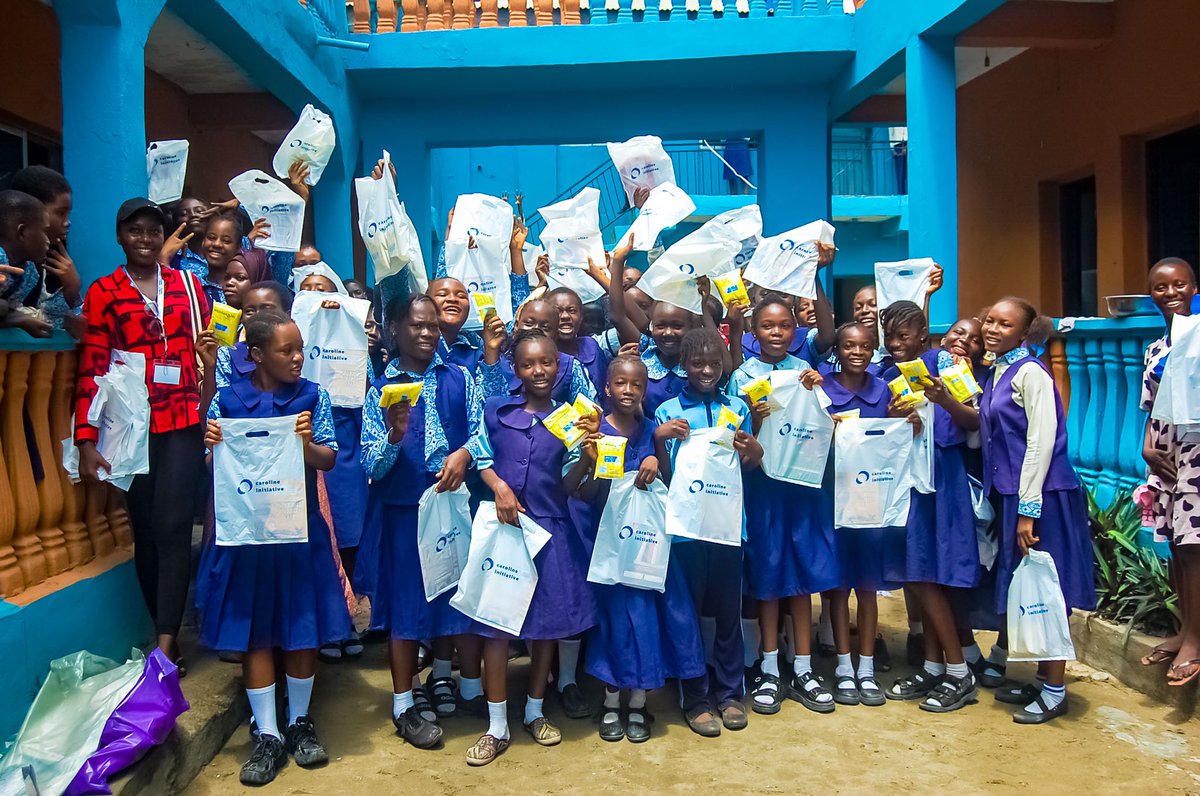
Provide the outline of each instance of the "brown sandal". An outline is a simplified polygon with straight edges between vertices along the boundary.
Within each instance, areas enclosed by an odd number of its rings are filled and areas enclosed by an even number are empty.
[[[1187,684],[1200,675],[1200,659],[1192,659],[1179,664],[1173,664],[1169,667],[1168,674],[1168,686],[1182,686]],[[1191,666],[1191,671],[1185,675],[1176,674],[1180,670],[1186,669]]]
[[[1165,649],[1158,648],[1154,648],[1151,652],[1141,657],[1140,662],[1144,666],[1153,666],[1173,659],[1178,654],[1178,650],[1173,652]]]
[[[508,749],[511,740],[497,738],[489,734],[485,734],[478,739],[475,744],[466,751],[466,762],[471,766],[482,766],[490,763]]]

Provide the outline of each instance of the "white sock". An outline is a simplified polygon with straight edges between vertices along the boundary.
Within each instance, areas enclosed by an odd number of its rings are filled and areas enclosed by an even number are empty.
[[[967,663],[963,662],[958,664],[946,664],[946,673],[950,676],[958,679],[962,679],[966,677],[969,671]]]
[[[715,666],[714,652],[714,648],[716,629],[716,621],[714,617],[702,617],[700,619],[700,629],[704,646],[706,662],[709,666]]]
[[[507,701],[499,702],[488,702],[488,706],[489,726],[486,734],[490,735],[498,739],[506,739],[510,738],[507,715]]]
[[[632,689],[630,694],[629,705],[630,709],[641,709],[645,707],[647,696],[647,691],[644,689]]]
[[[873,656],[864,656],[860,655],[857,671],[857,676],[859,680],[868,679],[874,679],[874,663]]]
[[[603,705],[606,709],[616,710],[620,705],[620,690],[610,690],[606,687]]]
[[[481,678],[471,678],[460,676],[459,682],[460,694],[463,700],[467,700],[475,698],[483,694],[481,682]]]
[[[393,693],[393,717],[398,718],[406,711],[414,707],[414,699],[413,692],[411,690],[401,693]]]
[[[963,647],[963,652],[966,663],[977,664],[982,658],[982,653],[977,643],[969,646]]]
[[[744,668],[751,668],[758,660],[761,641],[761,631],[757,620],[742,618],[741,623],[744,654]]]
[[[544,716],[543,711],[543,699],[535,699],[531,697],[527,697],[527,703],[525,709],[524,720],[525,724],[529,724],[536,719]]]
[[[918,635],[923,634],[923,621],[909,621],[909,635]]]
[[[796,655],[793,661],[793,669],[794,675],[798,677],[804,674],[812,671],[811,659],[811,655]]]
[[[779,654],[778,650],[767,652],[763,652],[762,669],[763,674],[779,677],[780,671],[778,661]]]
[[[850,653],[845,654],[837,653],[837,664],[835,670],[835,675],[839,678],[854,678],[854,670]]]
[[[817,636],[819,643],[826,644],[832,646],[834,642],[830,613],[824,606],[818,623]]]
[[[928,660],[924,661],[923,671],[934,677],[940,676],[945,673],[946,669],[945,665],[940,662]]]
[[[263,688],[251,689],[246,689],[252,713],[260,735],[265,734],[281,739],[282,737],[278,727],[275,697],[276,686],[272,684]]]
[[[452,671],[452,661],[448,660],[442,660],[435,657],[432,662],[430,676],[431,680],[443,679],[451,677]]]
[[[557,642],[559,658],[559,676],[557,687],[560,692],[568,685],[576,684],[576,674],[582,641],[578,639],[564,639]]]
[[[1042,699],[1046,704],[1047,708],[1053,709],[1066,700],[1066,685],[1054,686],[1047,684],[1042,686],[1041,695]],[[1035,700],[1024,708],[1028,713],[1041,714],[1043,711]]]
[[[297,718],[308,715],[315,676],[301,679],[286,676],[288,703],[288,726],[295,724]]]

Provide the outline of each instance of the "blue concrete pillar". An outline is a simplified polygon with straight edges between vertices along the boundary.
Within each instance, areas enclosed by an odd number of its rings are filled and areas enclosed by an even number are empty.
[[[781,98],[759,136],[759,153],[753,181],[758,186],[758,203],[762,210],[765,236],[774,235],[818,219],[831,220],[829,185],[829,138],[827,128],[827,106],[823,96],[812,92],[792,92]]]
[[[122,254],[115,241],[115,212],[125,198],[147,194],[144,71],[144,48],[148,34],[166,0],[57,0],[53,5],[58,18],[61,36],[61,57],[64,169],[73,190],[74,207],[69,247],[86,284],[122,263]]]
[[[958,317],[958,216],[956,122],[956,85],[953,39],[914,37],[906,47],[906,100],[908,135],[909,253],[910,257],[932,257],[945,269],[944,287],[933,297],[930,308],[930,325],[952,324]]]

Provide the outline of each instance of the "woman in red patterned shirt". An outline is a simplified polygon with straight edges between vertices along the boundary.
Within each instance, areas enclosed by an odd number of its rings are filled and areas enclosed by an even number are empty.
[[[76,389],[75,442],[79,449],[79,473],[85,481],[94,482],[111,467],[96,448],[100,430],[88,423],[88,411],[97,392],[96,377],[107,372],[113,350],[139,353],[145,357],[149,407],[149,473],[135,476],[127,494],[134,535],[136,570],[145,602],[156,628],[158,646],[173,660],[179,661],[177,637],[185,605],[189,579],[192,526],[196,505],[196,483],[205,477],[201,399],[211,399],[216,343],[212,333],[204,331],[210,318],[209,306],[194,275],[158,265],[157,259],[164,243],[164,216],[158,206],[141,197],[123,202],[117,214],[117,239],[125,254],[126,264],[92,283],[86,294],[83,311],[87,329],[81,343]],[[202,380],[197,363],[198,352],[203,360],[205,376]]]

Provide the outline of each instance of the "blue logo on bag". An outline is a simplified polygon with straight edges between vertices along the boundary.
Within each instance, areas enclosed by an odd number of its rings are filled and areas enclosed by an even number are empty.
[[[438,539],[435,545],[435,552],[441,553],[452,541],[457,539],[460,533],[457,529],[453,529],[448,533],[438,538]]]
[[[302,145],[303,141],[299,139],[293,139],[289,144],[289,148],[294,148]]]
[[[474,281],[470,281],[467,285],[469,291],[474,292],[480,292],[480,284]]]
[[[789,251],[795,248],[796,245],[795,242],[789,239],[785,239],[785,240],[781,242],[779,247],[781,251]]]
[[[375,222],[371,222],[368,227],[367,234],[369,238],[373,238],[377,231],[378,224]]]
[[[253,482],[248,479],[243,479],[238,485],[237,490],[237,494],[244,495],[250,492],[253,488]]]
[[[638,167],[633,167],[630,171],[630,178],[635,180],[639,177],[641,173],[641,169]]]
[[[799,253],[805,256],[816,256],[818,253],[818,249],[815,242],[809,242],[798,247]]]
[[[855,478],[855,484],[861,484],[865,483],[869,481],[871,476],[869,472],[864,470],[858,473]]]
[[[472,227],[468,229],[468,234],[473,237],[479,237],[480,233],[478,227]]]
[[[629,538],[633,535],[634,531],[633,526],[625,525],[618,533],[618,538],[623,540]]]
[[[690,484],[689,488],[689,492],[693,494],[698,493],[704,490],[705,484],[703,480],[697,479]]]
[[[496,565],[492,558],[488,557],[489,558],[485,558],[481,567],[481,571],[487,572],[492,569]]]
[[[678,269],[680,272],[690,276],[694,274],[696,269],[694,265],[690,263],[683,263],[678,266]]]
[[[321,348],[315,345],[310,348],[309,359],[311,360],[315,360],[321,357]]]
[[[780,436],[788,436],[792,431],[792,425],[789,423],[785,423],[778,432]]]

